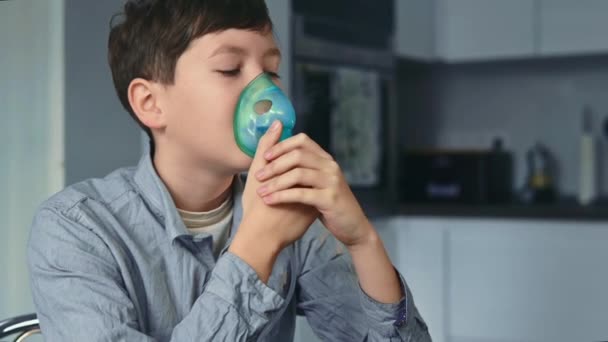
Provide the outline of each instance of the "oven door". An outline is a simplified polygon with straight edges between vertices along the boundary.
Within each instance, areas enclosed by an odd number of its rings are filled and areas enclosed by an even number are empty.
[[[389,99],[392,79],[378,71],[348,66],[326,65],[315,63],[296,62],[295,67],[294,92],[294,102],[298,116],[296,130],[306,133],[322,147],[331,154],[340,165],[351,187],[361,189],[379,189],[386,185],[388,130],[390,103]]]

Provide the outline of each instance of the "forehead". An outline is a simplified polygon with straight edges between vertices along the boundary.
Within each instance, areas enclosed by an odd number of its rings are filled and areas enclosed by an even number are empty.
[[[229,29],[221,31],[206,34],[194,40],[191,44],[189,48],[198,54],[202,54],[209,58],[220,53],[263,54],[280,54],[273,34],[270,30],[264,31],[256,31],[241,29]]]

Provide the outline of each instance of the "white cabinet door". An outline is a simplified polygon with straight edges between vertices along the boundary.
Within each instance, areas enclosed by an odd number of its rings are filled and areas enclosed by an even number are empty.
[[[434,0],[395,0],[395,23],[394,46],[395,53],[401,57],[428,60],[435,58],[435,39],[434,35],[435,31],[435,21]]]
[[[428,218],[410,218],[396,217],[373,223],[380,235],[388,252],[392,262],[404,277],[413,294],[413,298],[417,307],[428,326],[430,334],[434,342],[447,342],[445,329],[446,317],[445,303],[447,298],[443,295],[447,292],[444,266],[446,262],[444,231],[444,220]]]
[[[535,0],[436,0],[436,45],[439,58],[451,62],[510,58],[534,56],[536,50],[535,7]]]
[[[449,316],[448,329],[451,341],[551,341],[555,342],[582,341],[599,341],[608,339],[608,314],[606,316],[608,279],[608,228],[602,223],[515,221],[483,220],[455,220],[445,223],[448,235],[446,278],[449,289],[447,310]]]
[[[608,41],[607,37],[608,27],[608,1],[602,0],[540,0],[540,54],[545,55],[576,54],[584,54],[608,51]]]

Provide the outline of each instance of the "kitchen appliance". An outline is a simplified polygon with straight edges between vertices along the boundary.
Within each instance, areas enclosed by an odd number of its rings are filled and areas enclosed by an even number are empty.
[[[294,14],[293,97],[298,119],[295,132],[304,132],[333,156],[340,165],[349,184],[357,192],[361,191],[379,194],[390,188],[389,172],[394,172],[395,165],[389,165],[390,161],[395,161],[396,154],[392,142],[396,137],[394,121],[395,61],[391,44],[392,40],[393,24],[389,6],[393,2],[383,1],[383,5],[358,0],[331,2],[314,0],[294,2]]]
[[[557,192],[555,184],[556,161],[548,149],[542,144],[538,142],[526,152],[527,172],[527,179],[520,196],[521,201],[528,204],[539,203],[550,203],[556,201],[557,197]]]
[[[466,204],[490,204],[510,202],[512,198],[513,172],[513,159],[511,153],[498,147],[490,150],[409,150],[403,153],[400,170],[401,184],[401,200],[406,203],[451,203]]]

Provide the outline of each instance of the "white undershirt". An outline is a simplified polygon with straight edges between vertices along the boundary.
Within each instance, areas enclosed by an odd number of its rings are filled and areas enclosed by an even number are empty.
[[[213,239],[213,252],[216,258],[218,257],[228,238],[233,216],[233,202],[231,194],[218,208],[205,212],[193,212],[177,209],[186,227],[191,234],[196,236],[197,235],[205,233],[212,235]]]

